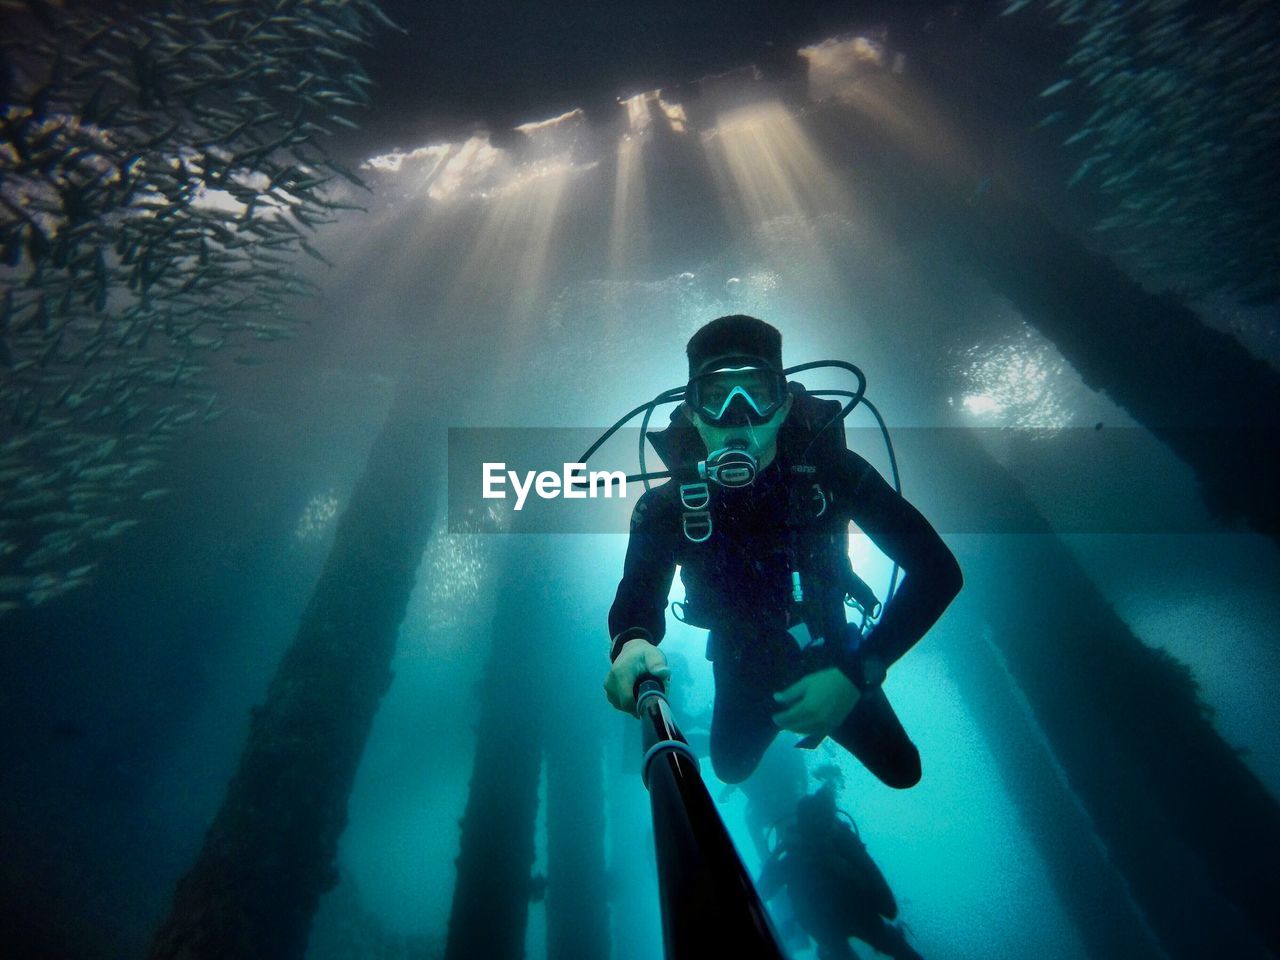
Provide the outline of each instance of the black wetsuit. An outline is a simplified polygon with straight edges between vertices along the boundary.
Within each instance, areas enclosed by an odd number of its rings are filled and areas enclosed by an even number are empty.
[[[644,493],[634,508],[623,576],[608,617],[613,659],[627,640],[640,636],[658,644],[665,632],[665,608],[677,563],[690,598],[696,598],[695,623],[711,630],[707,655],[713,662],[716,692],[711,735],[711,759],[718,778],[735,783],[749,776],[778,730],[771,716],[780,710],[772,695],[818,669],[833,665],[854,677],[854,658],[872,656],[888,666],[901,657],[931,627],[960,589],[962,579],[955,558],[928,522],[861,457],[844,448],[800,459],[806,436],[785,422],[778,438],[778,455],[748,488],[712,490],[712,533],[705,543],[694,543],[684,534],[685,509],[675,480]],[[828,545],[835,538],[846,566],[848,522],[853,521],[904,571],[900,587],[878,624],[856,648],[845,622],[842,585]],[[920,779],[919,755],[880,689],[865,694],[832,736],[890,786],[909,787]],[[798,618],[792,601],[791,558],[796,558],[808,602],[804,619],[823,642],[802,648],[788,631]],[[795,518],[806,510],[822,514],[802,525]]]

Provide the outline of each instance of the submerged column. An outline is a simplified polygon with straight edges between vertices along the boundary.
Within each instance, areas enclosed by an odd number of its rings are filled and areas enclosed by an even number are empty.
[[[562,707],[549,717],[546,751],[547,789],[547,957],[559,960],[606,960],[610,955],[608,903],[609,887],[605,864],[604,733],[613,730],[612,708],[606,705],[600,688],[604,659],[590,656],[592,650],[601,650],[598,620],[588,621],[579,611],[596,607],[579,603],[559,626],[552,648],[558,664],[555,695]]]
[[[1242,758],[1216,731],[1188,668],[1160,650],[1145,645],[1119,617],[1017,483],[967,430],[938,431],[929,454],[937,476],[982,479],[940,490],[940,495],[961,498],[996,532],[973,538],[959,557],[966,572],[966,602],[979,605],[991,626],[993,643],[1098,834],[1166,952],[1173,958],[1264,957],[1280,945],[1280,919],[1270,904],[1275,864],[1280,861],[1280,808]]]
[[[998,190],[968,218],[953,218],[949,246],[967,253],[970,267],[1016,306],[1025,318],[1050,340],[1090,386],[1104,391],[1193,468],[1199,480],[1201,495],[1213,515],[1231,525],[1242,523],[1280,543],[1280,458],[1280,374],[1250,353],[1233,337],[1210,328],[1176,296],[1149,294],[1109,261],[1055,228],[1044,215]]]
[[[442,439],[424,413],[420,391],[410,376],[402,385],[336,529],[333,546],[292,643],[270,684],[264,705],[254,709],[249,737],[239,765],[194,866],[178,884],[171,912],[156,934],[150,955],[153,960],[262,960],[301,960],[319,896],[338,881],[335,863],[338,839],[346,824],[348,798],[377,706],[390,684],[393,648],[429,532]]]
[[[975,598],[983,591],[996,646],[1094,824],[1166,950],[1176,957],[1280,954],[1280,917],[1269,900],[1275,863],[1280,862],[1280,807],[1236,751],[1219,736],[1187,667],[1141,641],[1120,618],[1016,481],[963,430],[946,430],[953,441],[923,454],[935,475],[970,479],[956,494],[971,499],[959,508],[985,518],[977,529],[1010,533],[984,540],[981,577],[967,577],[966,593]],[[1275,450],[1280,437],[1280,376],[1175,301],[1153,295],[996,184],[980,198],[947,158],[932,155],[868,113],[832,112],[820,124],[824,147],[856,169],[875,220],[927,277],[939,262],[958,261],[1013,301],[1095,388],[1105,390],[1196,471],[1205,501],[1224,521],[1238,520],[1280,541]]]
[[[865,188],[860,195],[903,249],[911,253],[923,277],[944,263],[959,263],[1013,303],[1026,321],[1052,342],[1088,386],[1105,393],[1195,470],[1203,500],[1213,515],[1228,525],[1243,524],[1280,544],[1280,456],[1280,374],[1230,336],[1206,326],[1198,315],[1173,295],[1149,293],[1111,262],[1059,228],[1034,206],[1011,194],[998,179],[978,197],[973,182],[943,159],[923,154],[867,114],[826,116],[820,128],[827,151],[849,165]]]
[[[543,576],[546,568],[539,554],[540,536],[513,534],[508,537],[508,551],[499,583],[499,605],[493,620],[490,656],[478,689],[481,700],[472,776],[461,828],[459,856],[445,951],[445,960],[519,960],[524,957],[530,899],[536,892],[532,881],[545,715],[557,709],[556,691],[546,689],[550,648],[546,609],[557,600]]]
[[[979,635],[977,609],[971,609],[965,621],[969,631],[964,643],[941,642],[937,649],[944,656],[948,673],[957,684],[967,708],[972,712],[997,763],[1004,786],[1015,802],[1020,818],[1047,869],[1051,883],[1092,959],[1161,960],[1165,955],[1140,916],[1123,878],[1097,839],[1087,813],[1077,804],[1033,718],[1028,716],[987,637]],[[964,567],[969,568],[963,548],[956,548]]]

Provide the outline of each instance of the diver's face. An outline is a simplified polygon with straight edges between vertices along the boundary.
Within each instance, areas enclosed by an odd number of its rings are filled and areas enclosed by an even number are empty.
[[[761,468],[768,465],[776,453],[777,435],[792,406],[793,397],[789,394],[781,407],[765,423],[754,425],[747,422],[724,425],[702,419],[701,415],[686,406],[685,410],[704,443],[707,453],[733,446],[745,449],[755,457]]]

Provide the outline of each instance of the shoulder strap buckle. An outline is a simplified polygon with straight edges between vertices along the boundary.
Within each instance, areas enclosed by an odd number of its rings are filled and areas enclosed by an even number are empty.
[[[683,531],[686,538],[695,543],[705,542],[712,535],[712,521],[709,509],[710,499],[710,490],[707,482],[683,483],[679,489],[681,503],[685,510],[682,519]]]
[[[691,541],[697,543],[705,542],[712,535],[712,523],[709,511],[704,510],[700,511],[689,511],[684,514],[683,521],[683,529],[685,537]]]
[[[679,492],[682,506],[687,510],[697,511],[706,509],[710,500],[710,491],[707,482],[695,482],[680,485]]]

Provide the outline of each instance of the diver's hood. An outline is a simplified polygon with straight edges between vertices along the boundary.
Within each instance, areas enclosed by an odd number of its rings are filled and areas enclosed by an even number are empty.
[[[799,458],[814,435],[840,411],[841,403],[810,395],[801,383],[789,379],[786,387],[793,397],[792,407],[778,434],[778,458],[790,462]],[[667,470],[675,471],[684,468],[693,468],[706,457],[707,452],[701,437],[680,404],[671,413],[669,426],[659,431],[647,431],[646,436]],[[827,431],[811,453],[827,448],[828,443],[844,447],[843,429],[833,429]]]

